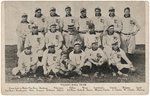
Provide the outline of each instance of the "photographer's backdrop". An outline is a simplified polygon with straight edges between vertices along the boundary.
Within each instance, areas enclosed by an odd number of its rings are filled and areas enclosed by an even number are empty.
[[[58,1],[36,1],[37,2],[31,1],[10,1],[6,1],[8,2],[3,2],[4,4],[4,15],[3,19],[6,21],[1,24],[5,24],[5,44],[8,45],[12,45],[17,44],[17,39],[16,28],[19,23],[20,22],[22,13],[27,13],[29,16],[28,20],[30,20],[30,18],[34,16],[34,12],[36,7],[40,7],[42,10],[42,14],[43,12],[44,16],[49,16],[49,13],[50,7],[55,7],[58,15],[59,14],[62,17],[66,16],[65,15],[65,8],[67,5],[71,7],[72,9],[72,15],[75,17],[79,18],[80,14],[80,8],[84,7],[85,8],[87,9],[87,15],[90,19],[91,18],[94,16],[94,11],[95,7],[100,7],[102,11],[102,15],[105,17],[108,17],[108,10],[110,6],[113,6],[116,10],[116,15],[121,18],[123,17],[124,13],[124,8],[126,7],[130,7],[131,11],[131,16],[136,19],[141,29],[139,33],[136,36],[136,43],[139,44],[145,44],[145,22],[146,24],[145,17],[145,2],[139,1],[130,2],[128,1],[124,2],[114,1],[116,2],[100,1],[60,1],[62,2]]]

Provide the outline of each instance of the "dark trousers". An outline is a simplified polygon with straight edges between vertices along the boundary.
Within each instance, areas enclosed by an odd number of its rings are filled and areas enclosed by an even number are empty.
[[[118,70],[117,66],[113,65],[110,65],[111,71],[117,73],[119,71],[125,74],[128,74],[129,72],[129,68],[123,68],[120,70]]]
[[[38,66],[35,72],[36,76],[39,77],[44,76],[44,73],[43,66]]]

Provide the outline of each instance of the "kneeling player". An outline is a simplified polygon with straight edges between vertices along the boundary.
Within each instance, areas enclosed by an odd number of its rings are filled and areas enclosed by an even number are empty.
[[[105,74],[104,73],[104,72],[106,68],[106,56],[102,50],[102,49],[98,47],[98,42],[97,41],[93,41],[91,45],[91,49],[90,49],[86,51],[88,61],[87,59],[87,61],[83,67],[82,68],[82,73],[88,74],[89,73],[94,73],[95,78],[96,77],[99,75]]]
[[[36,69],[37,65],[36,67],[38,60],[38,56],[37,55],[32,53],[31,50],[31,46],[27,47],[26,47],[23,52],[19,55],[18,66],[14,68],[13,67],[12,74],[15,75],[16,75],[20,77],[21,75],[21,77],[26,76],[28,76],[32,74],[30,73],[34,73]]]
[[[60,54],[61,50],[57,50],[57,53],[55,50],[55,45],[51,44],[49,44],[48,47],[49,48],[45,50],[44,53],[42,62],[44,71],[44,75],[49,76],[51,78],[53,78],[55,75],[57,78],[57,74],[56,76],[57,72],[59,72],[59,64]]]
[[[134,71],[135,71],[135,69],[132,63],[127,57],[125,53],[122,49],[118,47],[118,42],[114,42],[112,45],[112,49],[111,47],[110,50],[108,50],[110,53],[108,57],[108,61],[111,69],[113,73],[113,76],[116,76],[116,74],[125,76],[129,76],[128,75],[129,70]],[[126,62],[126,64],[123,64],[121,61],[121,59],[124,59]]]

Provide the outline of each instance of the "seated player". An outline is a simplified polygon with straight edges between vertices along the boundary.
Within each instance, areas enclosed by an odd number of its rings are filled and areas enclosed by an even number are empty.
[[[36,65],[38,61],[38,56],[37,55],[32,53],[31,50],[31,46],[27,47],[26,47],[23,52],[22,51],[19,57],[18,64],[18,66],[14,68],[13,67],[12,74],[15,75],[17,75],[20,79],[20,77],[29,76],[32,74],[30,73],[34,73],[36,69]]]
[[[69,58],[72,62],[74,67],[73,69],[75,69],[73,71],[77,73],[79,75],[81,75],[82,74],[80,68],[81,70],[81,68],[84,64],[86,59],[85,54],[86,53],[82,50],[81,46],[81,42],[80,41],[76,41],[74,44],[74,48],[72,52],[69,54]]]
[[[60,66],[59,75],[57,76],[65,78],[70,78],[76,75],[77,74],[73,71],[75,68],[75,66],[74,66],[72,61],[70,59],[69,61],[68,53],[66,51],[62,51],[61,53],[61,57],[59,62]]]
[[[58,50],[62,48],[63,37],[62,36],[61,32],[57,31],[56,26],[58,25],[55,24],[53,24],[48,27],[50,27],[48,31],[45,35],[45,38],[46,48],[48,48],[48,44],[51,43],[53,43],[55,45],[55,49]]]
[[[80,35],[78,33],[74,25],[68,25],[68,38],[65,39],[65,46],[69,53],[73,50],[75,41],[81,41]]]
[[[114,25],[110,25],[107,29],[106,32],[107,30],[107,34],[103,36],[103,41],[102,39],[103,46],[104,48],[111,47],[112,47],[112,43],[115,41],[119,42],[118,43],[119,48],[120,47],[121,41],[120,40],[120,36],[116,33],[115,33],[114,29]]]
[[[97,77],[99,75],[103,75],[106,68],[107,68],[107,64],[106,61],[107,57],[106,56],[101,48],[99,48],[98,43],[97,41],[93,40],[91,40],[92,44],[91,45],[91,49],[87,50],[86,53],[87,57],[86,58],[88,59],[82,68],[82,73],[89,74],[90,73],[94,73],[94,76]]]
[[[132,63],[127,57],[125,53],[122,49],[118,47],[118,42],[114,42],[112,45],[112,47],[108,50],[106,51],[109,51],[109,54],[107,54],[108,58],[108,62],[112,71],[114,77],[115,76],[117,75],[115,74],[126,76],[128,76],[129,71],[135,71],[135,69]],[[123,64],[121,61],[121,59],[124,59],[126,62],[126,64]]]
[[[92,42],[90,41],[97,40],[98,41],[98,45],[101,45],[100,37],[97,36],[95,32],[95,27],[93,23],[91,23],[87,26],[89,27],[89,32],[85,35],[84,40],[84,44],[87,49],[91,49],[91,46]]]
[[[48,46],[48,49],[45,50],[43,55],[43,59],[42,62],[44,71],[44,75],[48,76],[52,79],[54,76],[57,77],[56,73],[59,72],[59,62],[61,50],[57,50],[56,52],[55,47],[55,45],[50,43]]]

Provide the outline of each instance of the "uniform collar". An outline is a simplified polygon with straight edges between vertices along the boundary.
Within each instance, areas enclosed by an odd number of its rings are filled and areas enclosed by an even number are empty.
[[[49,15],[52,17],[59,17],[59,15],[57,14],[53,14],[55,15]]]
[[[125,18],[130,18],[130,14],[128,15],[124,15]]]

